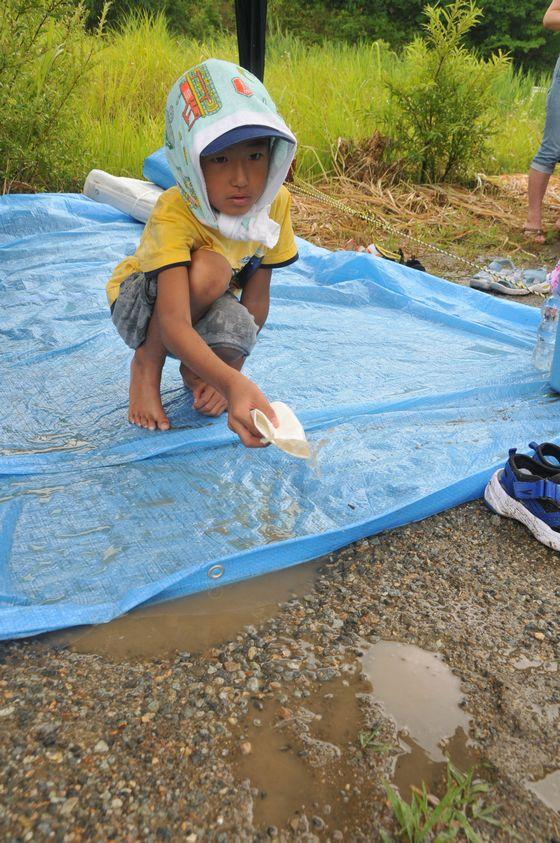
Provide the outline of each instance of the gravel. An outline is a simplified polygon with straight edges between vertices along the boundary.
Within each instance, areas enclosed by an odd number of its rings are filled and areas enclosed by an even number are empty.
[[[318,701],[336,699],[344,682],[358,682],[355,661],[362,640],[397,639],[439,653],[461,679],[465,707],[472,717],[471,735],[486,766],[498,817],[526,841],[550,841],[558,837],[558,817],[522,784],[526,779],[538,779],[560,765],[560,705],[558,599],[560,595],[560,565],[558,555],[533,540],[519,524],[492,517],[478,501],[411,525],[358,543],[331,556],[321,569],[313,591],[280,605],[276,616],[256,626],[245,627],[233,639],[199,654],[179,653],[159,659],[116,663],[97,655],[84,655],[32,641],[9,643],[2,649],[0,716],[1,789],[0,834],[5,841],[160,840],[373,840],[381,827],[393,828],[380,780],[391,773],[388,759],[362,753],[356,739],[346,744],[315,739],[311,733]],[[286,817],[284,823],[255,821],[257,791],[238,768],[259,754],[253,735],[263,732],[263,718],[274,704],[276,720],[291,724],[281,740],[298,741],[298,757],[313,770],[344,764],[345,781],[351,775],[358,798],[343,790],[348,810],[342,830],[331,822],[321,784],[317,784],[318,808]],[[376,713],[382,731],[394,739],[394,725]],[[490,840],[512,840],[510,831],[492,830]]]

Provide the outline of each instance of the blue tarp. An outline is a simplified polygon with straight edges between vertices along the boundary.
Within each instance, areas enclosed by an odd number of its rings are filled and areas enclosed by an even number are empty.
[[[330,252],[299,240],[300,262],[274,273],[270,318],[245,369],[269,398],[287,401],[302,419],[317,455],[315,467],[273,449],[245,450],[222,419],[211,421],[195,412],[181,384],[176,361],[167,361],[163,379],[164,401],[174,428],[168,432],[148,432],[127,424],[126,416],[129,352],[112,327],[103,288],[114,263],[134,250],[142,226],[114,209],[77,195],[4,196],[0,200],[0,284],[2,307],[0,330],[0,638],[18,637],[78,624],[105,622],[142,602],[180,596],[312,559],[364,536],[426,516],[480,495],[493,468],[504,461],[509,446],[525,447],[529,439],[553,440],[558,433],[560,403],[530,365],[539,310],[502,300],[364,254]]]

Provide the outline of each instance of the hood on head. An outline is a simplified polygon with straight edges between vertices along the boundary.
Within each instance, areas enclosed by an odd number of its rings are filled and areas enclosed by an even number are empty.
[[[184,200],[201,223],[231,233],[231,223],[235,220],[235,230],[247,230],[252,218],[258,216],[263,217],[263,209],[268,208],[285,180],[295,153],[296,139],[279,114],[264,85],[248,71],[232,63],[216,59],[210,59],[195,66],[182,75],[173,86],[167,99],[165,141],[166,157]],[[215,213],[208,201],[205,182],[200,165],[200,154],[210,148],[211,152],[219,147],[222,136],[239,137],[244,140],[245,128],[264,133],[250,136],[272,136],[270,161],[267,184],[261,197],[243,218],[233,218]],[[252,239],[240,235],[237,239]]]

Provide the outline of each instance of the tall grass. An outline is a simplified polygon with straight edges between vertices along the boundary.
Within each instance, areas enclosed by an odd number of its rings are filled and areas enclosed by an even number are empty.
[[[164,104],[169,88],[184,69],[205,58],[214,57],[237,61],[236,39],[226,34],[201,43],[173,35],[167,29],[162,17],[135,16],[129,20],[120,31],[109,33],[79,104],[76,119],[81,129],[82,146],[76,149],[76,177],[82,177],[94,166],[116,174],[140,176],[144,157],[162,145]],[[402,72],[402,59],[381,42],[355,44],[329,43],[313,46],[305,45],[296,37],[275,32],[268,39],[265,81],[280,110],[299,139],[298,171],[303,177],[313,178],[333,171],[333,151],[339,137],[355,141],[370,137],[377,129],[391,127],[391,116],[386,81]],[[544,104],[549,78],[520,74],[508,66],[493,87],[491,94],[495,133],[490,142],[490,154],[484,164],[486,172],[493,173],[525,170],[539,143],[544,117]]]

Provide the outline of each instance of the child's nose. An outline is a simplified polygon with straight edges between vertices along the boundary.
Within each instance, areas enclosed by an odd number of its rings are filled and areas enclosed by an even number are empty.
[[[234,164],[232,175],[232,184],[237,187],[246,186],[248,182],[248,178],[247,169],[244,161],[239,161]]]

